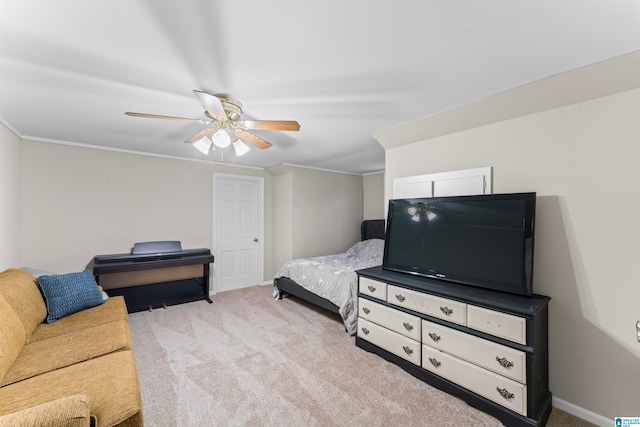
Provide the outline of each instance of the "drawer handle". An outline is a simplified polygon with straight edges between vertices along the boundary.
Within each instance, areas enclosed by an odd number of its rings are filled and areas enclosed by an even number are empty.
[[[395,296],[398,301],[400,302],[404,302],[406,298],[406,297],[400,294],[396,294]]]
[[[432,332],[428,334],[431,339],[435,342],[436,342],[440,341],[441,337],[435,333]]]
[[[437,368],[440,367],[441,363],[435,358],[429,357],[429,360],[432,365]]]
[[[496,360],[502,367],[506,368],[510,368],[514,366],[514,363],[508,360],[504,357],[500,358],[497,356],[496,355]]]
[[[413,352],[413,351],[410,347],[406,346],[403,346],[403,349],[407,355],[411,355]]]
[[[370,309],[366,307],[362,307],[364,308],[362,309],[364,313],[368,315],[370,313]]]
[[[367,329],[368,328],[363,327],[361,329],[364,334],[367,335],[371,332]]]
[[[409,331],[413,330],[414,326],[407,322],[404,322],[403,325],[407,331]]]
[[[498,392],[504,399],[509,400],[513,399],[514,398],[514,394],[509,392],[505,389],[504,388],[502,389],[498,387],[496,387],[496,389]]]
[[[368,288],[370,292],[374,292],[376,291],[376,287],[372,285],[368,285]]]
[[[453,309],[446,307],[447,306],[443,307],[441,305],[440,309],[444,314],[448,316],[452,314],[453,313]]]

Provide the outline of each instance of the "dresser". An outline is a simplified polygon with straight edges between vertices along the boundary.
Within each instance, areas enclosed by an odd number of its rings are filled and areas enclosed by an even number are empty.
[[[414,376],[436,387],[459,397],[472,406],[492,415],[508,426],[544,426],[551,411],[551,394],[548,387],[548,305],[550,298],[539,295],[528,297],[514,295],[384,270],[380,266],[358,271],[358,327],[355,345],[365,350],[373,352],[398,365]]]

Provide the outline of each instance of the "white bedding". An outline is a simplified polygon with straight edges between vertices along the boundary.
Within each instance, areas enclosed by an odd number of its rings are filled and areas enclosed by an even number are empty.
[[[287,262],[276,274],[275,278],[287,277],[311,292],[330,301],[338,307],[347,332],[352,335],[356,334],[357,318],[357,312],[355,303],[358,291],[356,270],[382,265],[384,246],[384,239],[371,239],[357,243],[344,253],[310,258],[297,259]],[[275,293],[280,294],[276,286]]]

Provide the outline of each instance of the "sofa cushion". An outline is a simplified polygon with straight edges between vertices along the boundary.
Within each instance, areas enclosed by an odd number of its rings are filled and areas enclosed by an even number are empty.
[[[44,426],[51,427],[89,427],[91,423],[89,411],[89,398],[85,395],[73,395],[48,402],[0,417],[0,427],[40,427]]]
[[[0,416],[18,411],[64,397],[79,394],[87,395],[89,399],[89,413],[96,416],[98,426],[114,426],[137,414],[141,414],[142,406],[134,358],[132,351],[120,351],[62,368],[15,383],[0,388]]]
[[[0,381],[0,387],[38,375],[120,350],[131,350],[131,339],[128,324],[122,320],[88,328],[83,330],[39,341],[32,342],[24,347],[11,367]]]
[[[24,346],[25,336],[23,327],[19,319],[5,298],[0,294],[0,383],[7,372],[12,366]]]
[[[60,319],[53,323],[41,323],[33,333],[30,341],[33,342],[83,330],[89,327],[109,323],[120,320],[128,321],[128,315],[125,302],[123,296],[117,296],[110,298],[100,305],[87,310],[84,310]]]
[[[24,271],[17,269],[8,269],[0,274],[0,294],[4,296],[21,322],[24,330],[25,338],[25,343],[29,342],[32,334],[38,325],[42,323],[47,314],[46,307],[34,276]]]
[[[102,304],[103,300],[97,284],[90,270],[84,270],[86,271],[55,275],[45,275],[37,277],[37,282],[44,297],[47,309],[46,323],[51,323],[68,315]]]

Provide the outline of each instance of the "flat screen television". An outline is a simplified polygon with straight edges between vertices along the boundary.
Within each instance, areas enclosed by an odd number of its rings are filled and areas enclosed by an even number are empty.
[[[389,200],[384,256],[382,268],[436,279],[527,296],[532,296],[534,232],[536,193],[519,193]]]

